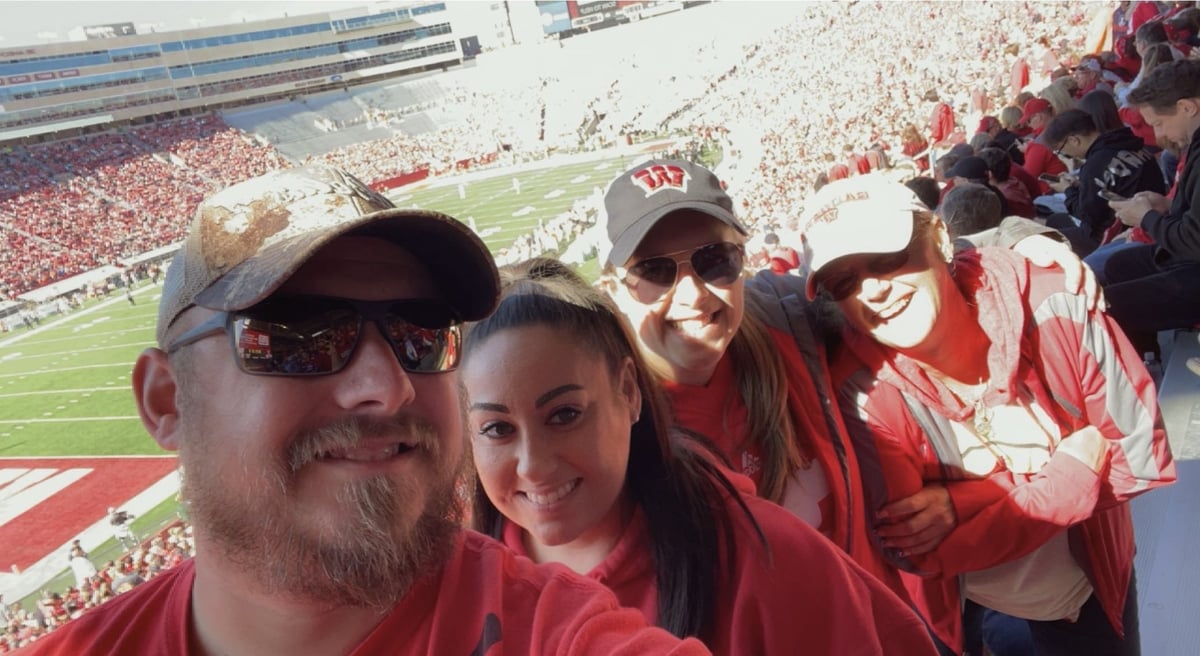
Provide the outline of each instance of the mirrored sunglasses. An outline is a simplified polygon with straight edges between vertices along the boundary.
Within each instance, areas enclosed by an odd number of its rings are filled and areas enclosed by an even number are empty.
[[[229,335],[235,359],[241,370],[248,374],[276,376],[314,376],[338,373],[350,362],[362,338],[367,320],[373,322],[392,349],[402,368],[408,373],[437,373],[455,370],[461,353],[461,323],[453,309],[442,301],[425,299],[367,301],[326,296],[277,296],[245,310],[219,313],[185,333],[167,347],[168,354],[207,337],[224,332]]]

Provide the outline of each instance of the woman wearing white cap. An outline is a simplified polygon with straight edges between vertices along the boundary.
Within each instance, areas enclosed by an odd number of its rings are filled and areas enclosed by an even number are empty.
[[[1004,250],[981,249],[955,255],[941,219],[915,205],[905,186],[860,178],[822,189],[802,219],[810,298],[819,293],[834,301],[844,320],[843,344],[833,364],[840,405],[859,460],[870,509],[879,509],[934,482],[946,486],[958,521],[947,537],[927,553],[907,553],[881,539],[880,547],[896,567],[922,575],[905,579],[911,593],[928,601],[929,621],[957,635],[960,597],[1028,621],[1039,654],[1138,654],[1133,531],[1127,499],[1175,480],[1175,469],[1158,411],[1153,383],[1119,327],[1080,296],[1063,292],[1061,273],[1037,268]]]

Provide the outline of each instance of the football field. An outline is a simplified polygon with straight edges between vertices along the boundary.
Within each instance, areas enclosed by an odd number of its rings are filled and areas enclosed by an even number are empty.
[[[139,516],[133,526],[143,537],[178,517],[174,455],[161,450],[141,426],[131,390],[130,371],[139,352],[152,346],[160,286],[144,281],[135,286],[131,304],[120,290],[64,315],[45,317],[39,325],[0,335],[0,594],[11,600],[27,597],[43,587],[60,591],[73,582],[64,571],[68,544],[78,538],[98,565],[121,553],[105,522],[107,506],[127,508]],[[474,226],[493,252],[511,244],[513,240],[570,208],[575,201],[604,189],[611,179],[634,162],[628,157],[611,157],[573,164],[508,168],[390,192],[398,206],[439,210]],[[583,275],[593,277],[598,266],[593,261],[582,266]]]

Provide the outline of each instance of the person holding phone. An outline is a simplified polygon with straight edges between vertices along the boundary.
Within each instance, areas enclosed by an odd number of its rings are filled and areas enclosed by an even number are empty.
[[[1088,113],[1078,109],[1070,109],[1054,117],[1045,128],[1043,137],[1058,153],[1083,161],[1077,175],[1063,174],[1056,183],[1048,183],[1055,191],[1063,193],[1066,207],[1070,215],[1053,215],[1047,219],[1047,225],[1060,231],[1067,237],[1076,253],[1081,257],[1089,255],[1104,241],[1105,232],[1116,220],[1108,198],[1121,199],[1142,191],[1165,192],[1164,178],[1153,155],[1145,147],[1143,141],[1126,126],[1103,132]]]
[[[1143,352],[1158,350],[1156,331],[1191,327],[1200,321],[1200,299],[1195,290],[1200,287],[1200,214],[1196,205],[1200,189],[1200,60],[1182,60],[1163,64],[1149,72],[1141,83],[1129,94],[1128,103],[1137,108],[1160,140],[1186,151],[1185,166],[1177,180],[1175,193],[1170,199],[1159,193],[1143,191],[1131,196],[1127,201],[1110,203],[1120,222],[1133,227],[1140,227],[1154,239],[1154,244],[1128,248],[1112,255],[1098,273],[1106,283],[1105,292],[1112,314]]]

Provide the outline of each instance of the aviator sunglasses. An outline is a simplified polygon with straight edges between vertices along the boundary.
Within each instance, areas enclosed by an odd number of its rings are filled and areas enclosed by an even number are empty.
[[[677,282],[679,265],[687,261],[695,273],[705,283],[720,286],[729,285],[739,278],[743,269],[744,252],[742,246],[729,242],[719,242],[668,253],[644,259],[626,269],[623,281],[641,303],[650,303],[661,299]]]
[[[423,299],[367,301],[325,296],[282,296],[270,298],[248,309],[217,314],[183,334],[166,348],[169,353],[223,331],[229,335],[235,359],[242,371],[249,374],[275,376],[316,376],[337,373],[348,364],[361,341],[367,321],[373,322],[392,349],[402,368],[408,373],[436,373],[455,370],[461,353],[461,323],[454,311],[442,301]]]

